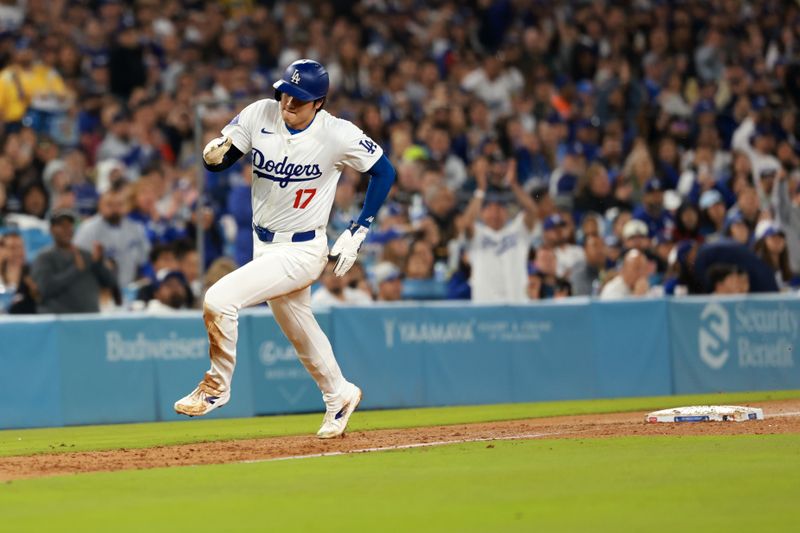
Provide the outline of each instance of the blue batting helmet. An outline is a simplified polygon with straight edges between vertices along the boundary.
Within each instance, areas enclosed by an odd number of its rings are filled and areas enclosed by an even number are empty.
[[[324,67],[316,61],[308,59],[301,59],[294,62],[287,67],[282,78],[272,85],[275,89],[303,101],[315,101],[326,96],[329,86],[329,76]]]

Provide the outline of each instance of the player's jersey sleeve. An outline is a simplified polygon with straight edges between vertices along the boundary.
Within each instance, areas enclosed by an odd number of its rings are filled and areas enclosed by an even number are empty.
[[[366,135],[363,131],[353,124],[345,120],[337,119],[335,127],[337,131],[336,133],[341,143],[341,163],[354,169],[360,172],[365,172],[373,166],[383,154],[383,149],[373,140]]]
[[[254,134],[266,118],[270,111],[274,111],[269,103],[278,104],[271,100],[261,100],[250,104],[232,119],[231,122],[222,129],[222,135],[231,138],[233,145],[243,153],[246,154],[252,150],[252,139]]]

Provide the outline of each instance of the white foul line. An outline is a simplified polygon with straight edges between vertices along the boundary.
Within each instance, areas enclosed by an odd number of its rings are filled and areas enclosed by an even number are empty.
[[[800,416],[800,411],[796,412],[779,413],[766,415],[765,414],[765,418],[784,417],[789,417]]]
[[[246,464],[268,462],[336,456],[360,453],[388,451],[456,444],[505,440],[514,440],[533,439],[564,434],[563,432],[554,432],[550,433],[541,433],[521,434],[506,436],[475,438],[413,443],[407,444],[365,448],[347,451],[337,451],[263,459],[248,460],[238,461]]]

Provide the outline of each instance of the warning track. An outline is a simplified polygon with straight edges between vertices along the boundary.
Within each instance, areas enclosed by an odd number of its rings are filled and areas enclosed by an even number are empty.
[[[653,437],[675,435],[728,435],[800,433],[800,399],[746,404],[763,408],[766,417],[764,421],[666,424],[645,424],[643,412],[570,416],[485,423],[356,432],[349,433],[345,437],[324,441],[310,435],[210,442],[136,449],[118,449],[105,451],[47,454],[0,458],[0,481],[81,473],[198,465],[286,460],[346,454],[407,449],[460,443],[499,440],[530,439],[601,438],[625,436]],[[270,418],[264,418],[264,424],[270,424]]]

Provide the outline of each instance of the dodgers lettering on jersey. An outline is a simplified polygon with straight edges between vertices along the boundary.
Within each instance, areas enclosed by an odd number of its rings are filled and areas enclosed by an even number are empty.
[[[318,164],[295,165],[294,163],[288,162],[288,156],[284,156],[283,160],[277,163],[271,159],[267,159],[265,155],[256,148],[253,148],[252,163],[254,176],[261,178],[269,179],[276,182],[282,187],[286,188],[291,181],[308,181],[316,179],[323,175]]]
[[[512,251],[521,238],[517,234],[501,236],[498,238],[488,235],[483,235],[479,243],[480,250],[487,252],[496,256],[500,256],[509,251]]]
[[[291,135],[282,119],[278,101],[265,99],[249,105],[222,130],[223,135],[231,138],[234,146],[244,153],[251,153],[253,178],[252,191],[253,223],[275,232],[297,232],[326,227],[333,203],[337,183],[345,164],[362,173],[371,168],[383,153],[383,149],[351,122],[334,117],[323,110],[319,111],[310,125],[304,131]]]

